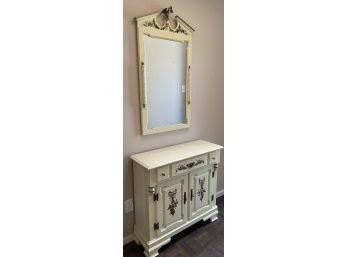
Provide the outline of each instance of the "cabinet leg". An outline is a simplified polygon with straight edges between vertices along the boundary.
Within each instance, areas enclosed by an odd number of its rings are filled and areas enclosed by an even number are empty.
[[[213,222],[217,220],[218,219],[217,214],[211,217],[210,218],[210,222]]]
[[[150,249],[146,247],[145,247],[144,251],[144,255],[147,257],[154,257],[159,255],[158,250],[159,249],[164,245],[169,243],[171,240],[171,238],[168,238],[164,240],[156,245],[151,246],[151,248]]]

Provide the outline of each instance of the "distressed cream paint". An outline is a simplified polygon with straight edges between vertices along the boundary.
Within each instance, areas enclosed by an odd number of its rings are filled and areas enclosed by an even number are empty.
[[[154,257],[158,255],[158,249],[169,242],[172,237],[183,230],[201,220],[207,221],[209,218],[212,222],[218,219],[217,217],[218,211],[216,203],[216,184],[219,167],[221,146],[202,140],[196,140],[185,143],[133,155],[131,157],[134,162],[134,190],[136,223],[134,226],[134,240],[139,244],[143,245],[144,249],[144,255],[148,257]]]
[[[123,37],[123,60],[124,64],[123,71],[123,109],[124,113],[123,120],[123,172],[124,200],[133,198],[133,186],[132,163],[130,156],[134,154],[198,139],[206,140],[224,146],[224,123],[223,116],[224,112],[223,77],[224,62],[223,55],[223,0],[177,0],[173,1],[163,0],[128,0],[124,2]],[[141,126],[137,58],[136,23],[134,18],[158,11],[173,5],[173,12],[180,16],[194,28],[192,52],[191,124],[191,128],[157,134],[142,136],[141,131]],[[133,233],[134,213],[132,212],[126,214],[123,209],[123,237]],[[217,191],[223,190],[224,186],[223,175],[224,177],[223,150],[222,151],[217,183]]]
[[[139,82],[140,101],[142,122],[142,131],[143,135],[159,133],[181,129],[189,128],[190,124],[190,105],[191,97],[190,99],[191,70],[190,68],[192,65],[191,61],[192,57],[192,33],[191,28],[184,23],[180,19],[176,19],[178,23],[187,33],[179,33],[168,30],[163,30],[146,26],[143,24],[154,21],[160,12],[157,13],[148,15],[137,18],[138,35],[137,33],[138,41],[137,40],[138,49],[138,56]],[[185,111],[185,121],[179,123],[154,127],[148,127],[150,114],[149,104],[147,103],[148,93],[149,94],[147,76],[145,76],[145,70],[149,70],[151,66],[148,65],[148,59],[145,55],[145,44],[144,35],[149,35],[152,39],[157,38],[161,38],[162,43],[169,40],[176,43],[180,42],[187,43],[185,54],[186,58],[184,70],[187,70],[187,72],[184,83],[186,87],[186,100],[184,101]],[[158,67],[156,71],[156,77],[161,77],[166,78],[165,72]],[[166,56],[155,56],[159,59],[169,60]],[[176,101],[176,105],[180,105],[180,101]],[[157,47],[156,55],[160,52]],[[161,106],[164,111],[166,106]],[[167,57],[169,57],[170,53],[167,53]],[[156,61],[160,63],[162,61],[158,60]],[[168,40],[162,40],[167,38]],[[163,74],[160,74],[162,70]]]

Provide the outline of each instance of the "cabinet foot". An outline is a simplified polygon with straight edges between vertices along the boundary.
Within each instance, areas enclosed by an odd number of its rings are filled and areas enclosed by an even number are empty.
[[[157,250],[149,251],[144,250],[144,255],[147,257],[154,257],[159,255],[158,250],[159,249],[155,249]]]
[[[163,245],[168,244],[171,240],[171,238],[168,238],[159,243],[155,245],[150,247],[150,248],[145,247],[144,250],[144,255],[147,257],[154,257],[159,255],[158,251]]]
[[[218,219],[217,215],[215,215],[210,218],[210,222],[213,222],[217,220]]]

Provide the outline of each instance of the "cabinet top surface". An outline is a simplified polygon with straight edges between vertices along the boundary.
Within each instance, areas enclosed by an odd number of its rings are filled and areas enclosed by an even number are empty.
[[[155,168],[175,162],[185,159],[217,150],[224,148],[219,145],[215,144],[202,140],[197,140],[186,143],[171,146],[154,150],[132,155],[130,158],[134,161],[138,163],[142,166],[149,170]]]

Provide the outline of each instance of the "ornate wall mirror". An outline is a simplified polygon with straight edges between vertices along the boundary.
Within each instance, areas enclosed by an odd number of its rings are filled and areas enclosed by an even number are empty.
[[[183,20],[178,15],[174,16],[172,7],[164,9],[160,12],[137,18],[138,61],[140,94],[141,117],[142,131],[143,135],[151,134],[187,128],[190,126],[191,80],[191,66],[192,34],[194,30]]]

